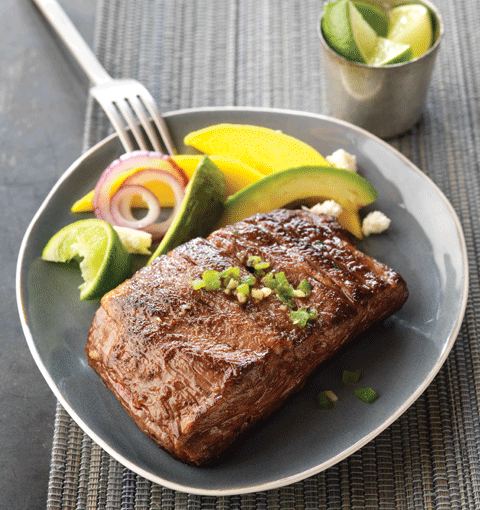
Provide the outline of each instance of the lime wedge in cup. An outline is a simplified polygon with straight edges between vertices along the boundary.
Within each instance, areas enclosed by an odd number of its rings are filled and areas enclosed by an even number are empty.
[[[413,58],[413,53],[410,45],[405,44],[389,40],[385,38],[379,37],[377,44],[368,62],[368,65],[375,66],[380,66],[391,65],[409,61]]]
[[[385,37],[387,36],[389,22],[387,14],[379,8],[367,2],[362,1],[352,0],[355,6],[362,16],[367,22],[375,31],[378,36]]]
[[[392,8],[389,14],[389,30],[386,38],[392,41],[410,45],[413,53],[413,59],[422,55],[431,47],[433,40],[433,28],[429,11],[424,5],[416,4],[405,4]]]
[[[403,4],[393,8],[387,14],[375,6],[360,0],[336,0],[325,3],[324,8],[321,27],[325,40],[332,49],[344,57],[352,61],[377,67],[407,62],[420,56],[428,50],[432,43],[433,37],[433,31],[430,13],[425,6],[418,4]]]
[[[378,40],[378,35],[365,19],[356,7],[354,3],[349,0],[336,0],[325,4],[323,10],[322,23],[321,27],[325,40],[332,49],[349,60],[361,63],[367,63],[371,58]]]
[[[116,287],[129,276],[131,265],[131,257],[123,245],[118,234],[107,222],[97,219],[87,219],[78,221],[63,228],[52,237],[44,248],[42,255],[43,260],[53,262],[68,262],[74,259],[79,261],[79,265],[84,282],[79,286],[80,292],[80,300],[97,300],[102,298],[104,294]]]

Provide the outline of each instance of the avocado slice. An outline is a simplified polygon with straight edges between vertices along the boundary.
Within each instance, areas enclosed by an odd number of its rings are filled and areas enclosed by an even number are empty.
[[[204,156],[189,181],[183,201],[182,207],[174,219],[161,242],[149,260],[147,266],[158,256],[166,253],[178,246],[196,237],[206,237],[213,229],[223,212],[223,204],[226,198],[226,180],[224,174],[208,157]]]
[[[258,212],[267,212],[293,204],[310,204],[329,199],[333,200],[343,207],[343,211],[339,219],[342,225],[358,238],[362,238],[361,224],[358,212],[360,208],[373,202],[378,196],[377,192],[367,180],[356,173],[349,170],[323,166],[301,166],[272,173],[244,188],[228,198],[224,205],[224,212],[215,228],[234,223]]]

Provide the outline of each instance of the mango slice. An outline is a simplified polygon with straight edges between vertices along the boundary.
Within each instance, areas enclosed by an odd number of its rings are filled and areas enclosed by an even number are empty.
[[[293,137],[276,130],[258,126],[235,124],[217,124],[189,133],[184,139],[184,143],[191,146],[208,155],[215,155],[233,158],[266,175],[284,169],[306,165],[329,165],[325,158],[312,147],[304,142]]]

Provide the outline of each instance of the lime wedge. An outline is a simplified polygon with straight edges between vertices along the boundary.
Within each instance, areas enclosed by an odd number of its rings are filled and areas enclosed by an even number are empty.
[[[361,63],[365,63],[369,61],[372,55],[377,42],[378,37],[375,31],[364,18],[351,0],[337,0],[325,4],[322,19],[322,31],[327,42],[332,49],[344,57],[350,60]]]
[[[52,237],[43,250],[42,259],[51,262],[68,262],[74,259],[79,260],[79,265],[84,282],[79,287],[81,300],[97,300],[124,281],[129,275],[131,264],[130,256],[124,247],[118,235],[111,225],[102,220],[96,219],[87,219],[78,221],[63,228]]]
[[[418,4],[405,4],[396,7],[391,10],[389,14],[389,30],[387,36],[388,40],[410,45],[413,53],[413,59],[422,55],[429,49],[432,44],[433,38],[433,29],[430,14],[428,10],[425,6]]]
[[[379,36],[377,44],[371,57],[367,64],[374,66],[382,66],[396,64],[409,61],[413,58],[412,48],[408,45],[389,40]]]
[[[388,17],[384,11],[373,5],[367,2],[352,0],[355,6],[362,16],[366,21],[375,31],[378,36],[385,37],[387,36],[388,28]]]

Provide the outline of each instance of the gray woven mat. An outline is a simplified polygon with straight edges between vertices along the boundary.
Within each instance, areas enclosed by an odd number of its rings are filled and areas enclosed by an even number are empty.
[[[480,427],[479,414],[480,360],[479,353],[480,168],[476,148],[480,146],[480,54],[477,50],[480,8],[477,0],[436,0],[446,22],[446,34],[436,66],[423,120],[412,132],[390,142],[435,181],[451,201],[462,222],[467,243],[470,268],[470,295],[465,319],[457,341],[444,367],[420,399],[400,418],[365,447],[337,465],[309,479],[281,489],[247,495],[215,498],[183,494],[155,485],[122,467],[84,434],[59,405],[57,410],[48,499],[48,509],[248,508],[401,509],[480,509]],[[316,26],[321,0],[104,0],[98,2],[95,49],[108,71],[118,77],[138,77],[152,92],[164,111],[187,107],[235,105],[289,108],[328,114]],[[90,101],[86,118],[85,149],[111,132],[104,114]]]

